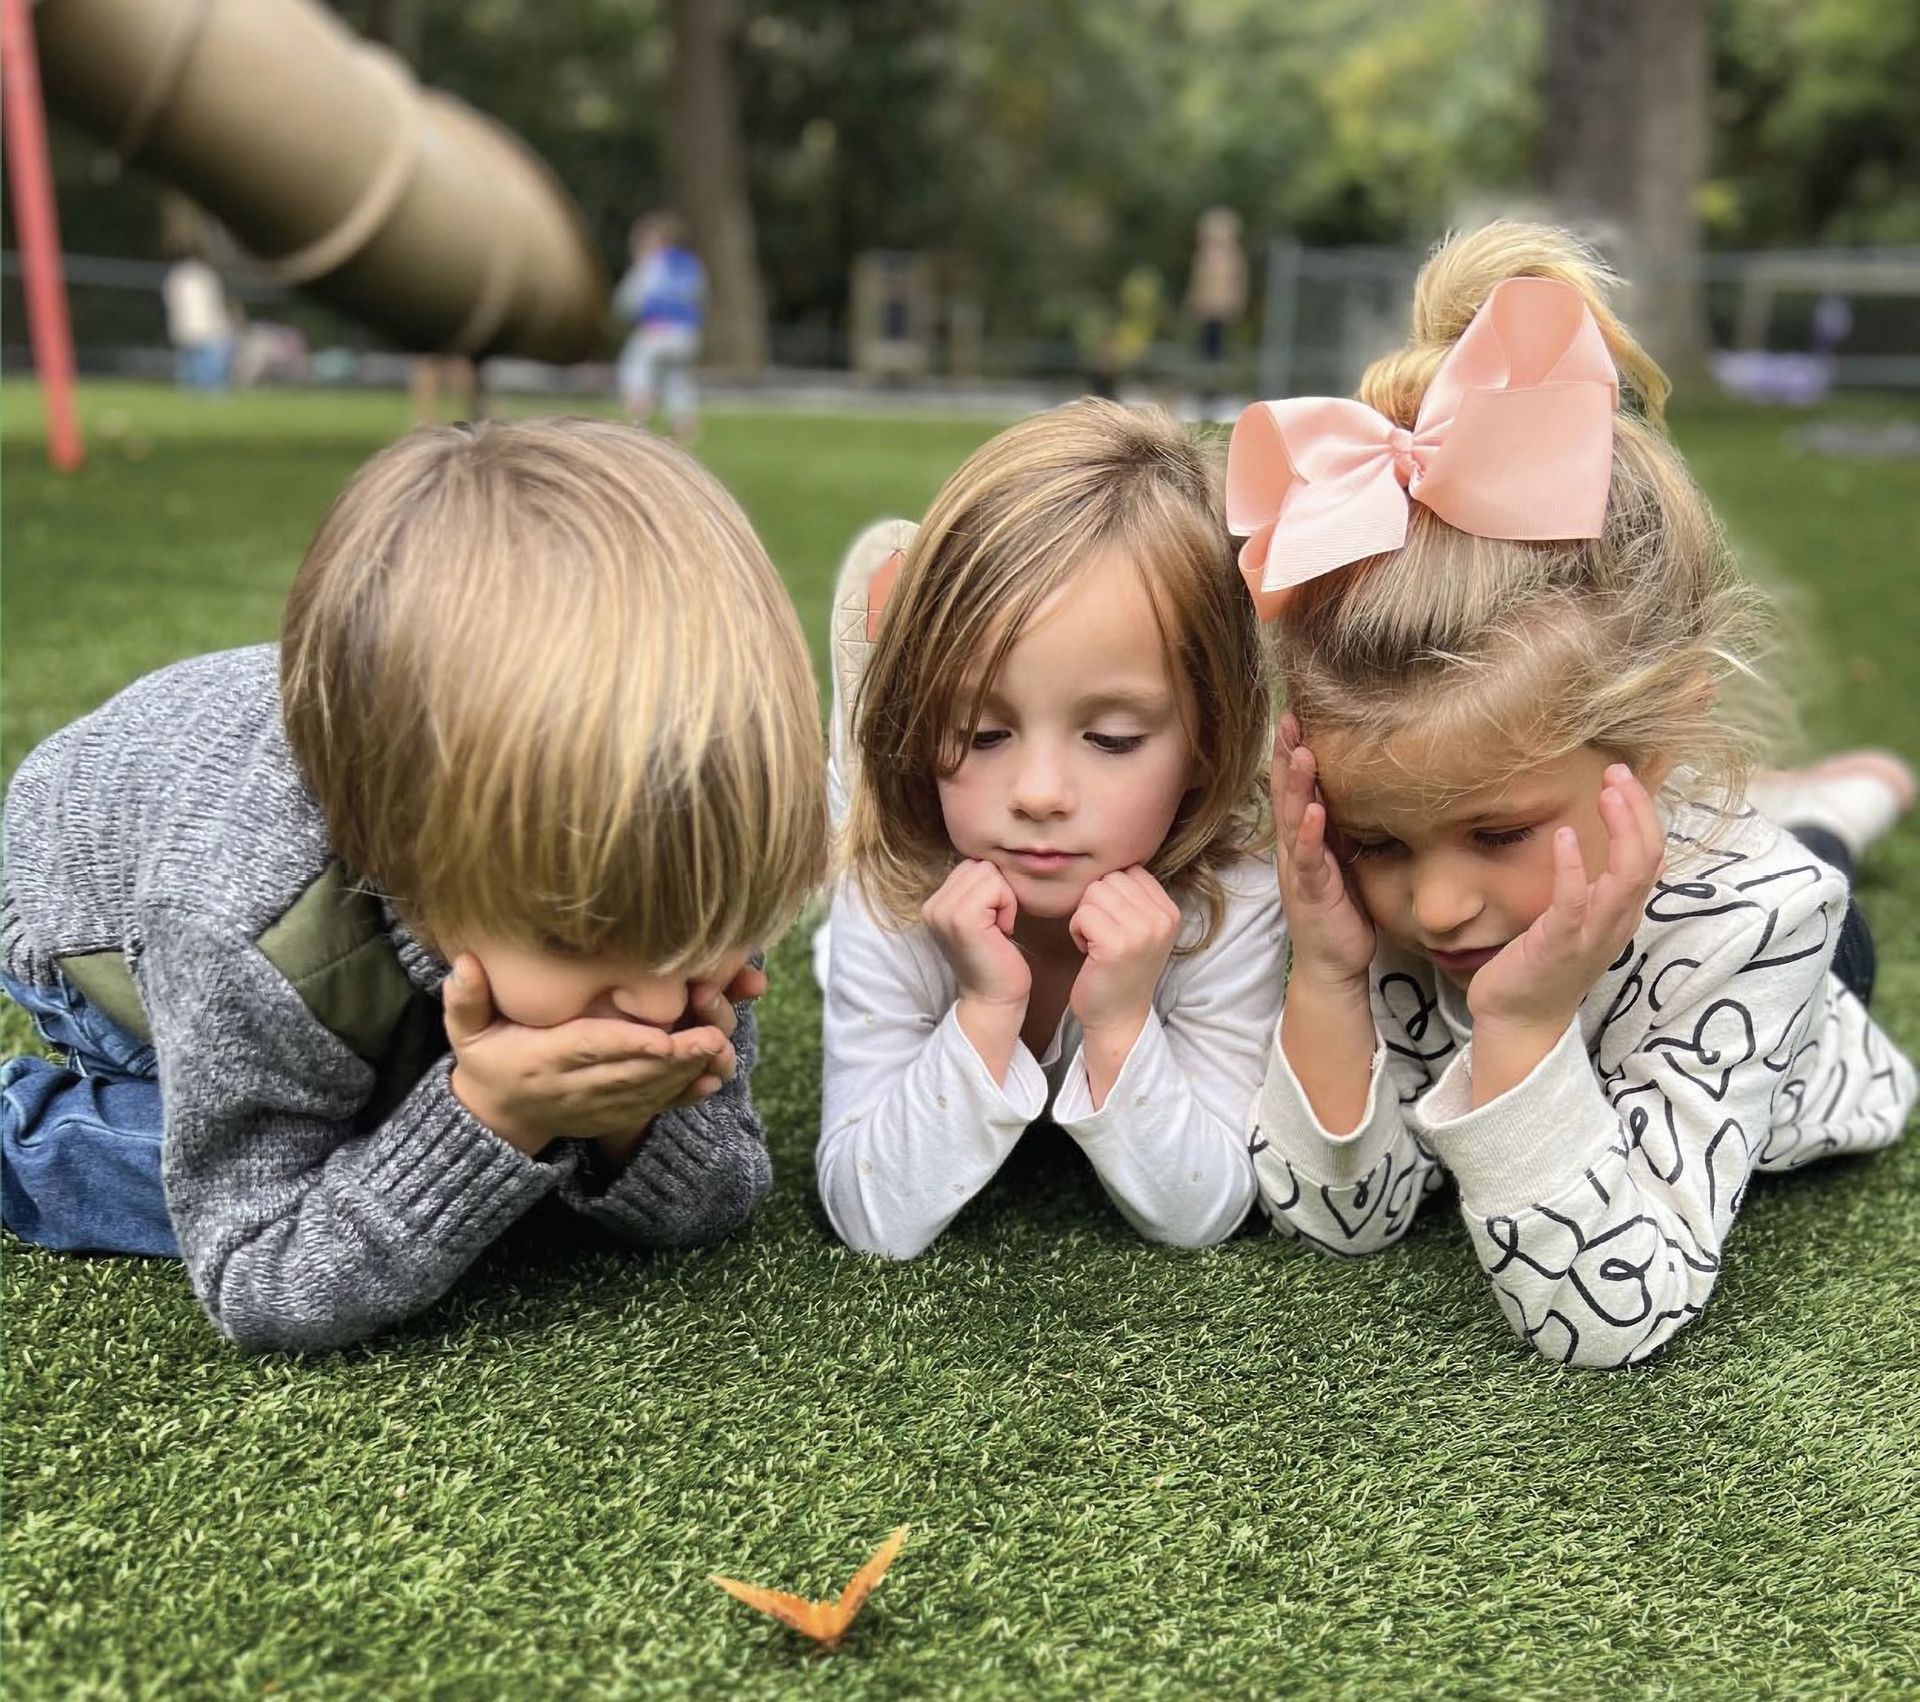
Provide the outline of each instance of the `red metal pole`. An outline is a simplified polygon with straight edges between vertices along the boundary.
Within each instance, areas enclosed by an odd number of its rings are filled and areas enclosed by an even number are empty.
[[[58,471],[75,471],[85,459],[73,402],[74,360],[42,101],[28,0],[0,0],[0,119],[4,120],[5,150],[20,248],[30,339],[45,405],[50,460]]]

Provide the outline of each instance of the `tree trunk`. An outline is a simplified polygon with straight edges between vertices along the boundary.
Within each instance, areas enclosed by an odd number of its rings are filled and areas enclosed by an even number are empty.
[[[1594,234],[1631,283],[1623,314],[1656,359],[1682,384],[1703,373],[1706,338],[1699,291],[1700,236],[1694,197],[1706,167],[1711,75],[1706,0],[1548,0],[1541,173],[1547,191],[1567,218]]]
[[[736,90],[729,56],[734,24],[732,0],[671,0],[674,49],[668,163],[673,202],[686,220],[694,247],[705,263],[709,283],[704,356],[716,368],[749,373],[763,370],[767,360],[764,291],[758,262]]]

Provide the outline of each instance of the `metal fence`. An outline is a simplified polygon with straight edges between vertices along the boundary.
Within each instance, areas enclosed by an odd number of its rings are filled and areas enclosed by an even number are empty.
[[[1233,396],[1350,393],[1367,363],[1403,341],[1412,283],[1425,251],[1394,247],[1310,248],[1283,240],[1269,249],[1258,308],[1219,363],[1204,363],[1182,331],[1172,325],[1118,377],[1122,391]],[[1827,381],[1842,388],[1920,389],[1920,247],[1861,250],[1801,250],[1710,254],[1697,273],[1711,344],[1715,350],[1789,357],[1820,348]],[[64,258],[81,372],[97,375],[162,377],[172,370],[161,304],[162,262],[69,255]],[[405,362],[348,319],[271,280],[234,273],[227,287],[250,324],[289,327],[310,352],[308,381],[385,384],[403,381]],[[1088,379],[1082,351],[1064,340],[996,338],[988,325],[970,341],[969,358],[957,374],[943,347],[931,348],[923,387],[947,391],[1024,380],[1071,386]],[[775,364],[792,373],[845,374],[853,352],[843,326],[775,325],[769,342]],[[17,254],[0,255],[0,321],[8,330],[0,355],[8,372],[27,370]],[[502,364],[501,386],[576,392],[608,387],[604,366],[543,371],[517,361]],[[1834,338],[1834,300],[1844,304],[1844,334]]]
[[[1723,355],[1818,357],[1831,364],[1827,376],[1835,387],[1920,390],[1920,247],[1726,252],[1705,255],[1696,273],[1711,348]],[[1426,252],[1399,248],[1311,249],[1286,241],[1274,243],[1267,256],[1257,381],[1260,395],[1350,394],[1367,364],[1404,342],[1412,283]]]

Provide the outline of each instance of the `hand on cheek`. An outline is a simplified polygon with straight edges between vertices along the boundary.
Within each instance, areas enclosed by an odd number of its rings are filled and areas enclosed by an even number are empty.
[[[1026,959],[1010,939],[1017,916],[1017,901],[1003,874],[989,861],[977,860],[960,863],[922,908],[922,919],[956,975],[962,1000],[996,1006],[1024,1006],[1031,994],[1031,972]]]
[[[1327,813],[1319,792],[1317,763],[1311,750],[1301,741],[1299,723],[1290,715],[1283,719],[1271,780],[1276,837],[1276,865],[1291,942],[1293,982],[1339,988],[1364,987],[1375,949],[1375,929],[1327,843]]]
[[[1106,875],[1088,887],[1069,922],[1069,933],[1086,958],[1069,994],[1069,1005],[1085,1033],[1123,1035],[1129,1045],[1137,1037],[1152,1008],[1152,1000],[1178,937],[1182,917],[1176,904],[1147,870],[1137,866]]]
[[[1474,1021],[1474,1104],[1482,1104],[1525,1079],[1558,1040],[1591,990],[1633,937],[1652,888],[1664,869],[1665,837],[1649,794],[1625,764],[1608,768],[1598,808],[1608,836],[1606,867],[1589,879],[1575,831],[1565,825],[1554,832],[1554,892],[1547,908],[1528,929],[1475,974],[1467,990]]]
[[[1017,917],[1017,900],[1001,872],[990,861],[962,862],[921,909],[924,923],[955,974],[959,989],[954,1018],[996,1083],[1005,1080],[1026,1014],[1032,983],[1029,963],[1010,937]]]

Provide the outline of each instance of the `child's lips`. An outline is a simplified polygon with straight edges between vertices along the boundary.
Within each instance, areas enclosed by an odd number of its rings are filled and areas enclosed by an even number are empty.
[[[1026,848],[1008,847],[1003,849],[1006,856],[1022,868],[1035,873],[1056,873],[1079,860],[1079,853],[1046,848]]]
[[[1446,951],[1430,948],[1428,954],[1438,968],[1453,973],[1470,973],[1483,966],[1499,954],[1504,946],[1490,946],[1481,948],[1453,951]]]

